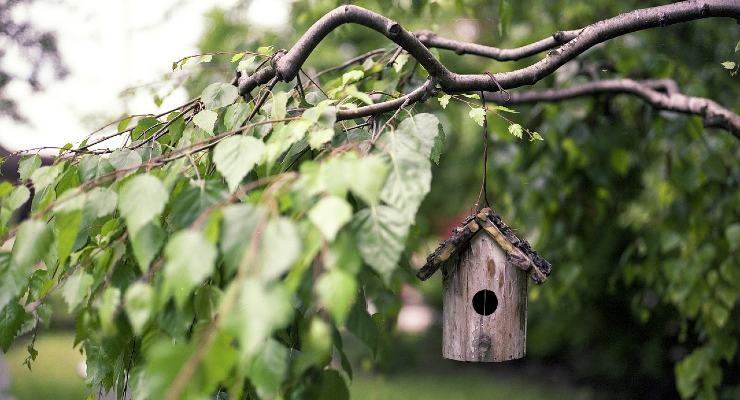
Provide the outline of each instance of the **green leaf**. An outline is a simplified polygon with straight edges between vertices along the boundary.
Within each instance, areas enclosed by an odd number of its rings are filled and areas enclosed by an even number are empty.
[[[740,51],[740,40],[739,40],[736,45],[734,51],[736,52]]]
[[[366,301],[361,294],[352,308],[348,317],[346,327],[352,334],[366,345],[374,355],[377,349],[379,337],[380,333],[377,326],[370,315],[368,314]]]
[[[271,114],[273,120],[280,120],[284,119],[287,113],[287,109],[288,93],[284,92],[278,92],[273,94],[272,106],[272,110]]]
[[[130,236],[130,240],[133,252],[141,271],[145,273],[149,270],[149,266],[161,249],[165,239],[166,234],[162,228],[157,224],[150,222],[137,231],[136,234]]]
[[[712,313],[711,311],[712,318],[717,327],[722,328],[726,323],[728,319],[730,314],[728,309],[719,304],[715,304],[711,306]]]
[[[498,105],[494,105],[496,106],[491,107],[492,110],[503,111],[503,112],[512,113],[520,113],[517,111],[504,106]]]
[[[237,188],[242,180],[262,158],[265,150],[265,144],[260,140],[249,136],[235,135],[222,140],[215,148],[213,155],[213,160],[216,165],[217,170],[223,175],[227,182],[230,191],[234,192]]]
[[[364,72],[361,70],[352,70],[347,72],[342,75],[342,86],[346,86],[347,85],[358,81],[364,77]]]
[[[30,178],[34,185],[34,188],[38,194],[39,193],[48,186],[54,183],[61,172],[64,164],[58,164],[54,166],[44,166],[37,169],[31,174]]]
[[[300,254],[301,248],[301,239],[294,223],[288,218],[271,219],[266,225],[260,245],[261,272],[260,277],[266,280],[271,280],[277,278],[289,269],[291,265],[295,262]]]
[[[118,208],[125,220],[130,234],[135,236],[140,228],[159,215],[163,211],[168,199],[168,195],[166,190],[159,179],[151,175],[138,175],[127,182],[120,188],[118,198]]]
[[[75,211],[56,213],[54,219],[54,236],[56,237],[57,251],[57,256],[60,264],[63,264],[72,251],[77,238],[82,218],[82,210],[75,210]]]
[[[389,132],[384,136],[381,144],[385,146],[385,152],[390,155],[392,168],[381,194],[381,199],[399,211],[407,222],[413,222],[420,203],[429,191],[431,182],[431,163],[430,158],[432,149],[439,130],[439,123],[436,117],[430,114],[417,114],[412,118],[408,118],[401,122],[396,130]]]
[[[204,238],[200,231],[184,230],[174,234],[168,242],[164,251],[166,262],[164,267],[165,285],[164,291],[167,296],[174,295],[177,306],[182,306],[189,297],[193,289],[210,275],[213,271],[217,253],[215,246]]]
[[[254,235],[257,225],[266,218],[266,211],[248,204],[238,204],[229,206],[223,209],[223,226],[221,230],[221,235],[220,246],[227,272],[231,274],[235,273],[245,256],[245,250],[248,249]]]
[[[330,141],[333,137],[335,132],[333,128],[326,128],[324,129],[314,130],[309,133],[308,140],[309,144],[312,149],[319,149],[326,143]]]
[[[27,220],[20,225],[17,232],[11,253],[0,253],[0,271],[2,275],[0,282],[0,310],[20,294],[24,288],[31,274],[31,268],[45,256],[52,242],[52,234],[47,224],[38,220]]]
[[[115,211],[117,202],[118,196],[113,190],[103,187],[96,187],[87,192],[85,199],[85,206],[92,212],[95,217],[100,218],[111,214]]]
[[[126,291],[124,301],[124,308],[131,324],[135,334],[140,335],[150,316],[154,299],[154,292],[151,286],[142,282],[134,282]]]
[[[469,117],[475,121],[476,123],[482,127],[484,124],[486,115],[486,111],[485,109],[481,107],[476,107],[478,108],[474,108],[469,111]]]
[[[97,155],[85,155],[80,159],[79,170],[80,179],[84,182],[86,182],[95,178],[106,174],[114,170],[107,159]]]
[[[339,269],[333,269],[328,272],[321,275],[316,284],[316,292],[320,302],[329,312],[338,326],[343,325],[355,300],[358,287],[356,280],[351,274]]]
[[[87,299],[89,290],[94,282],[93,276],[81,270],[79,270],[68,278],[65,282],[62,291],[62,296],[68,305],[68,311],[71,313],[82,301]]]
[[[20,331],[23,325],[32,318],[18,302],[12,302],[3,308],[0,314],[0,350],[7,352],[16,336]]]
[[[18,172],[21,181],[23,182],[29,179],[32,173],[41,166],[41,160],[40,156],[36,155],[32,155],[28,156],[24,156],[19,162]]]
[[[12,265],[26,273],[30,273],[28,270],[44,257],[53,240],[52,233],[48,226],[45,222],[34,219],[24,221],[19,227],[13,245],[11,256],[11,261]]]
[[[131,115],[120,120],[117,126],[117,132],[122,132],[127,129],[128,126],[133,117]]]
[[[321,199],[308,213],[309,220],[315,225],[327,240],[331,242],[335,239],[337,233],[345,224],[351,220],[352,216],[352,209],[351,205],[341,198],[336,196],[328,196]]]
[[[353,194],[357,196],[369,205],[374,206],[378,204],[381,192],[387,180],[388,174],[390,169],[384,158],[376,155],[371,155],[360,159],[353,165],[352,172],[352,176],[349,180],[349,188]]]
[[[537,132],[535,131],[536,132],[532,132],[531,137],[531,141],[536,140],[544,141],[542,140],[544,140],[542,136]]]
[[[435,139],[433,147],[431,151],[430,158],[436,165],[439,165],[440,159],[445,146],[446,136],[443,129],[439,129],[439,133]]]
[[[140,155],[135,151],[128,149],[120,149],[115,151],[109,156],[108,160],[111,166],[116,170],[130,170],[134,167],[139,167],[142,163],[142,159]]]
[[[740,249],[740,223],[735,223],[725,228],[725,235],[727,239],[729,246],[730,250],[735,251]]]
[[[409,59],[409,55],[405,53],[403,53],[397,56],[396,59],[393,64],[393,67],[396,73],[400,73],[405,65],[408,61]]]
[[[447,94],[441,95],[443,96],[438,97],[438,100],[443,109],[447,109],[446,108],[448,105],[451,98],[451,96]]]
[[[516,137],[520,139],[522,139],[523,135],[523,129],[521,125],[517,124],[510,124],[508,128],[509,133]]]
[[[308,329],[301,332],[301,353],[294,364],[294,370],[296,374],[300,374],[312,366],[324,367],[331,360],[332,344],[332,330],[328,323],[324,322],[321,318],[313,317],[308,325]]]
[[[114,322],[114,318],[120,303],[121,292],[119,288],[115,287],[107,287],[101,296],[101,300],[98,306],[98,312],[102,328],[104,332],[111,333],[115,333]]]
[[[345,381],[337,370],[331,369],[327,369],[320,372],[319,379],[315,381],[314,385],[310,388],[309,392],[306,396],[307,399],[314,400],[324,399],[341,400],[350,400],[350,394]]]
[[[13,191],[14,187],[11,183],[7,181],[2,181],[4,182],[0,182],[0,199],[4,198],[10,194]]]
[[[203,54],[205,55],[201,55],[198,60],[199,63],[208,63],[212,61],[213,56],[210,54]]]
[[[273,46],[262,46],[257,48],[257,53],[264,56],[273,54],[272,53],[274,48]]]
[[[240,60],[245,54],[245,52],[241,52],[234,54],[231,59],[231,63],[234,63]]]
[[[218,117],[217,113],[213,111],[205,109],[201,111],[193,117],[192,122],[198,127],[202,129],[209,134],[213,134],[216,121]]]
[[[256,62],[255,64],[256,56],[251,56],[238,62],[237,71],[243,72],[248,74],[252,74],[256,68]]]
[[[251,106],[247,103],[242,102],[238,102],[226,108],[223,119],[224,125],[227,131],[233,130],[241,126],[241,125],[247,118],[251,112]]]
[[[230,324],[239,331],[240,346],[243,355],[253,355],[264,345],[265,341],[275,329],[281,328],[288,324],[292,317],[293,309],[290,302],[290,294],[280,285],[268,287],[262,282],[251,279],[246,279],[243,284],[240,295],[237,310],[230,316],[231,320]]]
[[[736,67],[736,63],[731,61],[726,61],[721,63],[721,65],[726,69],[731,70],[735,68]]]
[[[4,198],[3,207],[12,212],[19,208],[29,200],[30,196],[30,190],[26,186],[20,185],[15,187],[5,200]]]
[[[358,249],[365,262],[387,280],[395,269],[405,246],[405,240],[408,233],[409,225],[407,218],[392,207],[384,206],[380,206],[373,208],[367,208],[359,211],[355,215],[353,226],[355,229],[358,242]]]
[[[280,389],[281,384],[286,377],[288,370],[288,357],[289,353],[287,348],[274,339],[268,339],[257,354],[252,364],[248,373],[251,382],[255,385],[260,398],[274,398]]]
[[[233,103],[238,97],[238,89],[233,85],[226,83],[213,83],[205,88],[201,95],[201,100],[203,103],[205,109],[212,110],[227,106]]]

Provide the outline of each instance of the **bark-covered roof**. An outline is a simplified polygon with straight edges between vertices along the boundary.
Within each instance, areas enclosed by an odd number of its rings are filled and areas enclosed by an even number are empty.
[[[513,265],[527,272],[534,282],[539,284],[546,280],[550,273],[552,268],[550,263],[541,257],[537,253],[527,241],[516,236],[512,229],[508,227],[494,211],[489,208],[484,208],[476,214],[470,215],[454,230],[450,237],[442,241],[434,252],[428,256],[426,263],[417,273],[417,277],[422,280],[428,279],[454,254],[463,249],[476,234],[482,230],[489,234],[504,251]]]

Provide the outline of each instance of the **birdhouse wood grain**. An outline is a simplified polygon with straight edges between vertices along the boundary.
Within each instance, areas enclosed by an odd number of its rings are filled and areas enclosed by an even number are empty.
[[[443,357],[459,361],[492,362],[507,361],[524,357],[526,353],[527,307],[527,276],[531,277],[536,283],[544,282],[551,270],[551,265],[537,254],[526,241],[519,239],[491,209],[486,208],[468,218],[428,257],[427,262],[416,275],[425,281],[441,266],[443,275]]]

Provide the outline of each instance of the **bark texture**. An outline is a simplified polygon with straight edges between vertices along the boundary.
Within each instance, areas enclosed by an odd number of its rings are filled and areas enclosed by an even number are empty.
[[[704,126],[725,129],[740,139],[740,116],[714,101],[705,98],[689,96],[677,92],[677,84],[670,80],[658,80],[640,81],[628,79],[597,80],[564,88],[522,91],[513,92],[508,96],[497,93],[485,93],[486,100],[502,104],[521,104],[541,102],[557,102],[580,97],[604,94],[630,94],[638,97],[657,109],[701,116],[704,120]]]
[[[365,26],[385,36],[411,55],[429,73],[429,80],[421,87],[408,94],[393,100],[337,113],[337,120],[341,120],[364,117],[394,110],[402,106],[425,100],[436,87],[447,93],[475,92],[484,91],[493,92],[534,84],[593,46],[616,37],[641,30],[665,26],[709,17],[727,17],[740,20],[740,0],[689,0],[655,7],[636,10],[594,23],[580,29],[556,32],[552,36],[515,49],[503,49],[442,38],[425,31],[414,34],[406,30],[398,23],[372,11],[353,5],[341,6],[326,14],[310,27],[291,49],[276,53],[268,66],[250,75],[239,75],[236,80],[241,95],[248,96],[253,89],[276,78],[286,82],[296,78],[301,67],[311,53],[330,32],[342,25],[351,23]],[[431,54],[427,46],[453,50],[461,54],[469,53],[501,60],[518,59],[552,49],[545,58],[524,68],[502,73],[460,74],[451,71]],[[709,113],[710,124],[722,125],[719,121],[729,119],[726,114]],[[689,107],[695,113],[698,108],[712,106],[705,100],[703,104]],[[680,105],[669,105],[678,109]]]

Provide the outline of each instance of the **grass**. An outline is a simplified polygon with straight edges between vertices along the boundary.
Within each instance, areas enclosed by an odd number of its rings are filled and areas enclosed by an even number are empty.
[[[351,388],[352,399],[361,400],[399,400],[403,399],[446,400],[501,399],[509,400],[560,399],[589,399],[593,396],[587,391],[563,387],[550,387],[546,384],[493,376],[483,371],[467,371],[463,373],[448,374],[430,373],[412,373],[405,375],[396,375],[387,377],[379,376],[361,376],[356,378]]]
[[[23,362],[27,356],[26,347],[28,343],[19,343],[6,354],[5,361],[10,369],[11,379],[11,393],[18,400],[34,399],[77,400],[85,399],[88,392],[83,379],[78,372],[80,364],[84,358],[78,351],[72,348],[73,336],[68,334],[45,333],[38,337],[35,346],[39,353],[30,372]]]
[[[590,399],[592,394],[584,390],[533,382],[507,374],[503,375],[483,369],[472,368],[468,365],[449,370],[426,372],[413,372],[387,376],[360,374],[355,379],[351,387],[352,399],[363,400],[403,400],[416,398],[428,400],[498,399],[513,400],[546,399]],[[27,355],[26,350],[27,343],[20,343],[9,351],[5,358],[11,372],[11,393],[17,400],[46,399],[65,400],[84,399],[88,392],[78,370],[84,357],[71,346],[73,338],[68,334],[47,333],[40,336],[35,344],[39,353],[31,372],[22,364]]]

